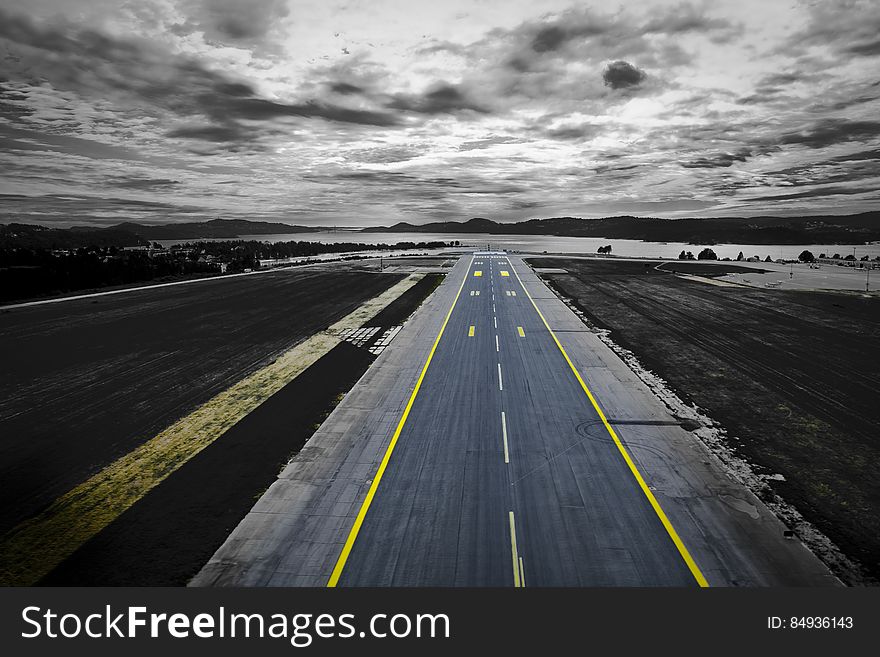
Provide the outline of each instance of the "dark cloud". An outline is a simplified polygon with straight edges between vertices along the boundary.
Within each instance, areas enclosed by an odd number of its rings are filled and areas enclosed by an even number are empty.
[[[0,118],[15,122],[34,113],[33,109],[27,106],[27,102],[29,98],[28,94],[8,87],[0,83]]]
[[[734,152],[722,152],[709,157],[702,157],[680,165],[686,168],[726,168],[731,166],[737,162],[745,162],[748,158],[753,156],[752,150],[748,148],[741,148]]]
[[[566,41],[574,36],[571,32],[567,31],[556,25],[551,25],[540,29],[533,39],[531,44],[532,48],[535,52],[540,52],[555,51]]]
[[[249,137],[250,133],[239,126],[231,123],[226,125],[183,126],[170,131],[165,135],[172,138],[180,138],[195,139],[213,142],[218,142],[222,143],[243,141]]]
[[[190,122],[197,116],[205,117],[209,122],[198,127],[187,126],[173,129],[170,135],[217,142],[239,142],[257,139],[262,132],[254,126],[244,128],[241,121],[264,122],[286,117],[318,119],[347,124],[387,127],[398,125],[397,117],[386,112],[351,108],[315,100],[298,103],[284,103],[259,97],[251,86],[208,69],[198,61],[168,54],[137,40],[125,41],[87,31],[73,32],[38,26],[23,18],[5,14],[0,10],[0,36],[21,50],[21,63],[0,60],[0,75],[9,78],[38,75],[57,89],[72,90],[85,97],[112,98],[120,108],[130,108],[165,118],[163,113],[169,111]]]
[[[266,38],[274,26],[289,14],[287,3],[283,0],[187,0],[180,6],[188,19],[183,23],[175,25],[172,30],[179,34],[186,34],[198,31],[203,33],[206,41],[240,46],[263,47],[267,45]]]
[[[830,161],[839,162],[873,160],[880,160],[880,148],[871,149],[834,157]],[[878,171],[878,175],[880,175],[880,171]]]
[[[837,144],[855,141],[866,141],[880,137],[880,121],[854,120],[839,118],[832,118],[822,120],[799,131],[785,133],[779,139],[779,143],[789,145],[802,145],[811,148],[821,148]]]
[[[62,195],[52,194],[5,196],[2,200],[6,214],[41,223],[90,224],[117,224],[122,220],[136,221],[154,219],[163,219],[167,222],[170,217],[184,215],[188,217],[201,214],[199,218],[208,219],[205,207],[116,197],[104,195],[99,196],[71,193],[66,193]]]
[[[792,100],[792,96],[785,94],[782,89],[775,87],[760,87],[752,94],[736,99],[735,104],[744,106],[753,105],[765,104],[773,106],[786,105]]]
[[[616,166],[612,165],[600,165],[594,168],[594,172],[598,174],[606,173],[611,172],[617,172],[633,170],[639,168],[640,165],[636,164],[631,165],[620,165]]]
[[[620,89],[637,86],[647,78],[647,74],[635,66],[623,60],[618,60],[608,64],[602,74],[605,85],[615,89]]]
[[[639,51],[646,45],[640,41],[644,35],[659,35],[671,37],[692,32],[711,34],[720,39],[726,39],[740,32],[742,28],[725,19],[707,17],[702,9],[687,2],[657,10],[644,22],[640,24],[631,18],[624,16],[613,16],[597,14],[586,10],[572,10],[550,22],[544,22],[533,28],[530,46],[535,53],[552,53],[561,49],[570,41],[598,38],[598,44],[607,47],[621,42],[631,46],[638,44]]]
[[[741,27],[721,18],[711,18],[706,16],[703,8],[699,8],[690,3],[684,2],[674,7],[666,7],[661,10],[655,11],[651,18],[641,27],[641,31],[646,34],[657,33],[671,35],[679,35],[694,32],[699,33],[714,34],[717,39],[725,40],[741,32]]]
[[[775,201],[808,198],[833,196],[844,195],[853,195],[874,192],[878,191],[876,187],[820,187],[814,189],[788,194],[762,196],[755,200],[766,201]]]
[[[441,84],[419,96],[398,94],[387,104],[388,108],[425,114],[433,114],[454,113],[462,111],[472,111],[486,114],[489,110],[472,100],[458,87],[446,84]]]
[[[815,87],[828,75],[822,73],[795,71],[780,71],[764,75],[757,83],[752,94],[740,97],[735,100],[736,104],[743,105],[769,104],[775,107],[786,107],[792,102],[802,102],[790,93],[790,86],[798,83],[809,84]]]
[[[823,184],[853,182],[859,180],[880,178],[880,168],[877,163],[880,158],[880,148],[862,151],[804,163],[782,169],[764,172],[761,177],[766,184],[799,187]]]
[[[795,32],[779,50],[791,54],[803,54],[806,48],[812,46],[827,46],[839,55],[845,57],[871,57],[880,54],[880,4],[873,0],[816,0],[808,5],[810,20],[804,28]]]
[[[344,82],[336,82],[328,84],[331,91],[338,94],[347,95],[358,94],[363,93],[364,89],[359,86]]]
[[[70,154],[97,160],[102,160],[106,159],[128,161],[145,159],[134,150],[124,147],[107,144],[90,139],[85,139],[73,136],[52,134],[0,124],[0,150],[18,150],[41,151]]]
[[[561,126],[554,128],[543,130],[543,134],[547,137],[554,139],[564,140],[579,141],[583,139],[594,137],[599,131],[599,127],[589,124],[579,125]]]
[[[575,40],[583,40],[607,34],[616,28],[613,19],[603,15],[594,14],[588,10],[582,11],[569,11],[559,18],[551,22],[543,22],[529,27],[527,32],[531,33],[530,48],[537,53],[552,53],[562,48],[567,42]]]
[[[792,84],[806,79],[804,75],[796,72],[780,72],[764,76],[759,82],[758,87],[775,87]]]
[[[214,88],[211,92],[196,98],[198,107],[204,114],[220,120],[241,119],[257,121],[285,117],[319,118],[337,122],[386,127],[398,125],[398,119],[389,113],[348,108],[316,101],[311,101],[300,104],[291,104],[281,103],[253,96],[247,97],[225,95]]]
[[[880,39],[872,41],[866,41],[849,46],[845,49],[847,53],[859,56],[863,56],[867,57],[880,55]]]
[[[848,108],[878,100],[878,96],[851,96],[832,103],[820,102],[812,105],[808,108],[813,112],[834,111],[840,111]]]
[[[401,194],[418,198],[445,199],[452,195],[501,195],[523,193],[525,188],[510,182],[489,180],[472,173],[464,173],[458,177],[444,176],[423,176],[393,171],[369,170],[339,173],[336,177],[361,183],[368,189],[379,188],[388,196],[394,198]]]
[[[109,181],[110,184],[117,187],[146,191],[163,191],[172,189],[181,185],[180,181],[167,179],[142,178],[126,177],[120,177]]]
[[[72,34],[68,31],[52,27],[39,27],[25,17],[0,10],[0,37],[21,45],[25,45],[38,50],[77,58],[86,57],[110,63],[117,62],[129,63],[134,59],[138,59],[143,52],[138,44],[110,38],[92,30],[82,30]],[[26,67],[30,62],[24,60],[22,56],[12,53],[2,59],[2,72],[17,65]],[[63,68],[72,64],[56,57],[57,64]]]

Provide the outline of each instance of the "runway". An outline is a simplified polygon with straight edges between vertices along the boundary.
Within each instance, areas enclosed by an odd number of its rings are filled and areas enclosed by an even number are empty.
[[[479,253],[463,255],[434,295],[423,305],[195,577],[190,586],[490,586],[494,587],[613,586],[836,586],[840,584],[823,563],[799,541],[786,538],[785,525],[678,421],[644,383],[540,279],[519,256]]]
[[[340,586],[690,586],[705,581],[696,566],[689,566],[643,489],[550,332],[506,256],[476,255],[409,413],[362,520],[334,573]]]

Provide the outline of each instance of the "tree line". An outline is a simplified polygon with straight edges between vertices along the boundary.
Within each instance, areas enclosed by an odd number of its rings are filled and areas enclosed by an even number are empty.
[[[391,245],[387,244],[292,242],[269,243],[237,240],[226,242],[196,242],[179,244],[166,248],[155,242],[142,250],[121,248],[116,246],[92,246],[62,250],[42,248],[0,248],[0,302],[63,294],[70,292],[148,282],[240,272],[258,267],[258,260],[311,256],[319,254],[394,249],[403,250],[441,248],[449,244],[442,242],[407,242]]]

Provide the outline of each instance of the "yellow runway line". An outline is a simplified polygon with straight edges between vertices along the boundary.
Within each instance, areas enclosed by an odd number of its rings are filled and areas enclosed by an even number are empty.
[[[468,332],[468,336],[470,337],[474,337],[475,330],[475,326],[471,325],[469,328]]]
[[[623,444],[610,424],[594,396],[583,380],[570,358],[538,307],[531,295],[523,284],[518,274],[514,268],[516,277],[567,363],[598,415],[639,486],[657,515],[697,583],[702,587],[709,587],[708,582],[676,531],[654,495],[646,483],[643,477]]]
[[[525,334],[523,329],[520,325],[519,327],[518,325],[517,330],[520,337],[525,337]]]
[[[516,533],[514,512],[510,510],[509,515],[509,521],[511,545],[514,587],[518,588],[522,587],[521,572],[521,562],[518,553]]]
[[[465,276],[446,315],[432,346],[402,415],[368,490],[328,581],[327,587],[336,587],[360,530],[398,440],[440,341],[468,277]],[[472,266],[473,258],[468,268]]]

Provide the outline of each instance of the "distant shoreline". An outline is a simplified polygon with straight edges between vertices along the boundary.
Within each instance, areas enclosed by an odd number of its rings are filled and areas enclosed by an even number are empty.
[[[585,219],[574,217],[560,217],[528,220],[512,223],[500,223],[489,219],[474,218],[464,222],[436,222],[418,225],[401,222],[388,227],[369,227],[362,229],[361,233],[441,233],[568,237],[586,237],[610,240],[623,239],[651,242],[679,242],[697,245],[735,244],[778,245],[867,243],[880,240],[880,212],[868,212],[860,214],[794,217],[752,217],[667,219],[626,216]]]

